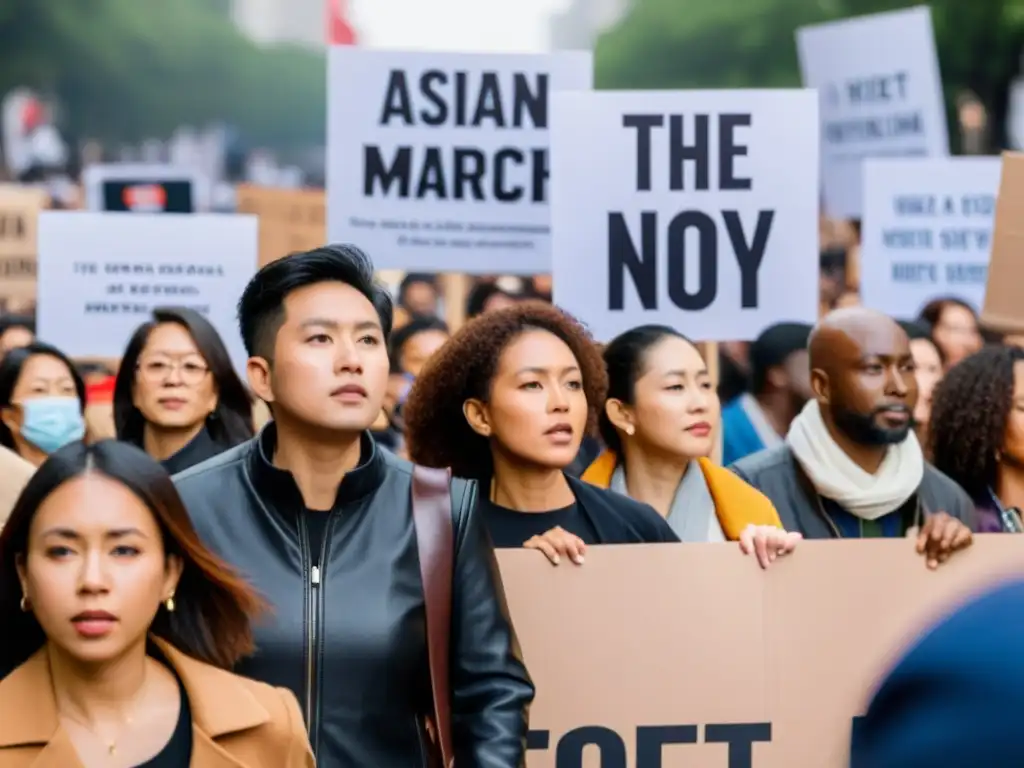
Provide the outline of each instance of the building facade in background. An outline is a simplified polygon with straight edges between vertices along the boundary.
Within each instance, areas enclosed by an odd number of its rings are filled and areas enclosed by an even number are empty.
[[[588,50],[593,48],[599,35],[604,31],[618,22],[630,7],[631,0],[570,0],[569,5],[564,11],[552,15],[549,28],[551,50]]]
[[[232,17],[236,26],[255,42],[265,45],[284,44],[296,44],[316,49],[325,48],[327,35],[325,0],[233,0]]]

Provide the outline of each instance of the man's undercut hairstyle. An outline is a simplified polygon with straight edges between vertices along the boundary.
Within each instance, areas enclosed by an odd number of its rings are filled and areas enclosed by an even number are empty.
[[[303,252],[294,253],[265,265],[252,277],[239,300],[237,309],[240,331],[247,354],[251,357],[261,357],[271,362],[277,334],[285,320],[284,302],[287,296],[297,289],[323,282],[341,282],[357,290],[372,303],[378,315],[386,342],[392,330],[394,307],[390,293],[375,277],[373,264],[369,256],[358,247],[348,244],[334,244]]]

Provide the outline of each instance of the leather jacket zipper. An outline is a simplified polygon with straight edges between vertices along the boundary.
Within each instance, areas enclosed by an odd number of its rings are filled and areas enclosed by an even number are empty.
[[[308,574],[310,588],[307,612],[307,638],[306,699],[305,704],[308,735],[313,751],[317,753],[319,730],[319,708],[317,681],[319,669],[320,621],[323,589],[321,583],[322,565],[327,562],[328,544],[330,537],[332,519],[328,519],[325,529],[317,564],[313,564],[305,518],[300,518],[303,537],[303,547],[305,562],[310,563]]]

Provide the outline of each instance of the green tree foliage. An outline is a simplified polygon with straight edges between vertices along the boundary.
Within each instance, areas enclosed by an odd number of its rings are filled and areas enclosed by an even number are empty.
[[[181,124],[201,125],[217,119],[237,124],[251,141],[281,147],[322,140],[325,120],[325,62],[322,54],[289,47],[260,49],[238,32],[222,10],[206,0],[173,0],[169,3],[132,0],[0,0],[0,94],[23,84],[55,97],[62,106],[62,121],[71,135],[111,141],[167,136]]]
[[[600,38],[596,50],[595,82],[598,88],[637,89],[760,87],[794,87],[800,85],[794,30],[803,25],[920,5],[922,1],[878,0],[635,0],[631,9],[620,23]],[[931,0],[932,15],[950,118],[954,116],[956,99],[965,89],[974,92],[989,109],[993,141],[1003,146],[1008,87],[1019,71],[1024,45],[1024,0]],[[957,142],[958,131],[950,130],[951,141]]]

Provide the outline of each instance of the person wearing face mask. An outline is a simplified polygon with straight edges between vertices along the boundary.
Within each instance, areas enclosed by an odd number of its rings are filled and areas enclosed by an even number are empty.
[[[86,431],[84,413],[86,402],[84,382],[69,359],[55,347],[39,342],[12,350],[0,362],[0,445],[10,449],[34,466],[41,465],[48,455],[69,443],[84,438]]]
[[[784,445],[748,457],[731,466],[736,473],[767,496],[779,511],[784,527],[812,539],[898,537],[914,534],[917,550],[931,569],[971,543],[976,514],[968,496],[953,481],[926,461],[912,429],[912,415],[918,392],[912,355],[906,333],[888,316],[863,308],[850,308],[831,312],[813,330],[809,345],[812,386],[815,394],[793,422]]]
[[[250,439],[253,435],[251,399],[235,371],[223,342],[214,327],[200,313],[184,308],[157,308],[151,320],[139,326],[127,344],[114,387],[114,420],[118,438],[144,449],[173,475]]]
[[[583,473],[583,480],[618,492],[652,506],[667,521],[681,541],[694,543],[740,541],[745,552],[756,552],[762,566],[793,550],[800,534],[786,534],[771,502],[762,494],[708,458],[721,425],[720,403],[706,364],[695,345],[671,327],[650,325],[633,328],[611,341],[603,351],[610,384],[600,423],[601,434],[608,449]]]
[[[557,308],[544,302],[526,301],[509,308],[485,313],[464,325],[424,368],[412,386],[405,408],[407,442],[411,458],[424,466],[450,468],[454,475],[475,480],[488,492],[479,498],[478,507],[496,548],[539,548],[555,562],[560,558],[544,535],[553,528],[580,538],[585,544],[655,543],[679,541],[669,526],[651,507],[573,478],[564,472],[577,456],[583,435],[593,431],[607,387],[607,378],[599,352],[582,325]]]
[[[723,448],[723,462],[727,465],[763,449],[780,445],[793,419],[811,396],[807,349],[811,326],[799,323],[779,323],[768,327],[752,344],[749,351],[751,392],[740,395],[722,410]]]
[[[376,445],[368,430],[380,414],[389,370],[387,342],[392,327],[393,303],[386,289],[375,281],[372,261],[354,245],[331,245],[268,263],[251,279],[239,302],[239,325],[249,357],[247,371],[251,389],[272,408],[273,418],[256,438],[175,476],[176,483],[203,542],[240,570],[272,602],[272,618],[256,626],[256,653],[238,666],[238,672],[293,690],[302,702],[311,740],[320,768],[426,765],[432,745],[426,719],[433,715],[438,747],[462,767],[505,768],[522,765],[526,755],[527,710],[534,694],[506,609],[500,573],[475,506],[476,486],[461,480],[439,481],[449,498],[436,497],[437,525],[451,526],[449,619],[443,626],[451,637],[443,671],[430,661],[441,651],[428,631],[429,597],[421,568],[419,520],[413,482],[423,472]]]
[[[264,605],[244,580],[202,547],[168,475],[147,455],[131,446],[108,439],[91,446],[73,442],[48,458],[24,490],[0,539],[0,675],[0,768],[124,766],[151,768],[210,768],[214,766],[312,768],[313,760],[296,699],[290,692],[238,677],[225,670],[253,648],[250,621]]]
[[[934,464],[962,487],[972,499],[978,511],[978,533],[1024,532],[1020,510],[1024,508],[1024,349],[992,345],[963,360],[949,372],[935,389],[929,431]]]

